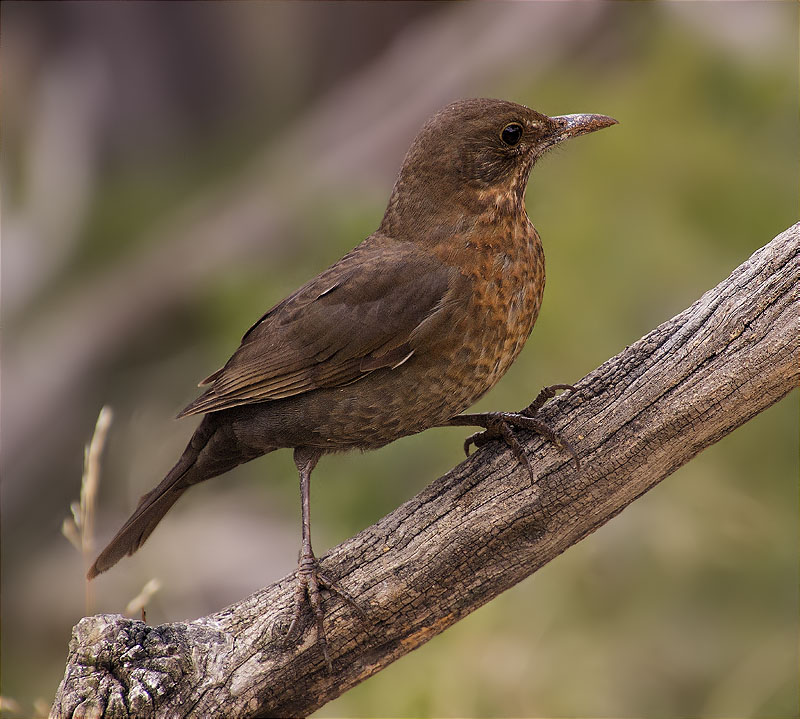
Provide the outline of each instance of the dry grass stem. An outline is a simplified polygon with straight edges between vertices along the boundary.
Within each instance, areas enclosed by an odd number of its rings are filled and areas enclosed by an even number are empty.
[[[107,436],[113,417],[113,413],[109,406],[104,406],[100,411],[91,440],[84,450],[84,465],[79,502],[74,502],[70,504],[71,517],[65,518],[62,524],[62,533],[82,555],[84,572],[88,570],[94,551],[94,521],[96,501],[100,478],[100,463]],[[87,613],[91,613],[92,603],[91,586],[87,579],[85,601]]]
[[[153,595],[161,589],[162,584],[156,577],[148,581],[137,596],[130,600],[125,609],[125,613],[130,616],[139,615],[149,602]]]

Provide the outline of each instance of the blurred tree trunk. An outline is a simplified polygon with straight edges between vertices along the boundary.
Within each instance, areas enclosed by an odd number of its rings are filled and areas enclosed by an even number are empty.
[[[326,626],[334,667],[334,676],[328,675],[310,620],[294,645],[281,641],[293,604],[293,575],[216,614],[190,622],[151,626],[113,614],[84,618],[74,629],[66,672],[53,707],[52,717],[208,717],[305,716],[399,658],[524,578],[593,531],[701,451],[791,392],[800,377],[800,301],[800,226],[787,229],[686,310],[666,322],[577,383],[577,390],[546,405],[542,417],[577,447],[583,467],[577,472],[569,456],[533,437],[523,443],[539,474],[535,485],[507,448],[498,443],[489,445],[371,527],[334,549],[322,563],[367,612],[370,624],[363,627],[350,609],[330,597],[326,602]]]

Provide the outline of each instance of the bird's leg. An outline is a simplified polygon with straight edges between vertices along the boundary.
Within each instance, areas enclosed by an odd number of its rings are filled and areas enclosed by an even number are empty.
[[[515,436],[512,428],[526,429],[542,436],[559,448],[567,451],[575,461],[576,467],[580,469],[580,462],[577,453],[570,444],[535,416],[548,399],[553,398],[558,390],[575,390],[572,385],[559,384],[545,387],[529,406],[517,413],[511,412],[493,412],[457,415],[443,424],[447,426],[477,426],[484,427],[484,431],[473,434],[465,440],[464,449],[468,456],[471,444],[478,448],[496,439],[503,439],[510,448],[519,462],[528,469],[532,482],[535,478],[532,465]]]
[[[293,618],[286,633],[287,639],[293,636],[307,600],[314,615],[318,640],[329,672],[333,672],[323,623],[324,613],[322,606],[321,590],[326,590],[342,599],[354,609],[363,621],[367,618],[363,611],[350,596],[320,570],[319,563],[313,552],[310,534],[310,474],[321,456],[319,452],[301,447],[294,450],[294,459],[300,475],[302,526],[302,541],[297,573],[297,583],[295,593],[295,606]]]

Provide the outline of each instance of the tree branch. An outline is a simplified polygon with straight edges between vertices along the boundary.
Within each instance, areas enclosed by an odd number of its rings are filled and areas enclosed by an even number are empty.
[[[500,442],[487,446],[380,521],[332,550],[323,560],[324,568],[368,611],[369,625],[361,625],[351,609],[334,598],[326,599],[326,625],[335,673],[328,675],[308,617],[297,640],[289,646],[281,640],[293,608],[294,574],[232,606],[196,621],[154,627],[115,614],[83,618],[73,631],[67,668],[52,710],[52,717],[208,717],[305,716],[415,648],[527,576],[609,520],[638,497],[700,452],[790,392],[800,378],[799,353],[800,222],[786,230],[683,312],[669,320],[578,382],[577,391],[553,400],[543,409],[543,418],[575,445],[583,462],[578,472],[568,456],[534,436],[523,443],[539,475],[532,487],[526,470]]]

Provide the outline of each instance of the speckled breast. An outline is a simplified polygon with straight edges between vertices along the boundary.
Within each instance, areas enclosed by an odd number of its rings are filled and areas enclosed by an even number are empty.
[[[498,233],[496,215],[489,226],[478,224],[463,245],[470,258],[458,264],[470,283],[472,290],[465,317],[461,322],[462,341],[444,371],[454,389],[453,401],[461,405],[457,411],[463,411],[497,383],[519,354],[532,330],[541,304],[545,281],[544,253],[537,232],[524,214],[522,221],[500,220],[504,230]]]

